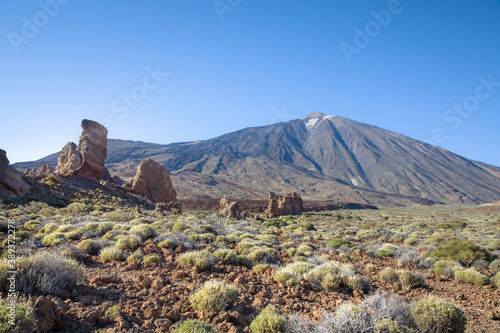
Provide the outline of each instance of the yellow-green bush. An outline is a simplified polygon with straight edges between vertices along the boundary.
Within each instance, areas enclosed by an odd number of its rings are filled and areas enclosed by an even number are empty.
[[[237,295],[236,289],[222,281],[216,280],[212,280],[206,282],[198,291],[189,297],[190,304],[195,310],[202,311],[207,311],[220,312],[226,310],[232,302],[236,301]]]

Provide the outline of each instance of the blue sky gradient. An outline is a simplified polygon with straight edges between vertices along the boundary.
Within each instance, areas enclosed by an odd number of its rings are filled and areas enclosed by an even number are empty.
[[[166,143],[206,139],[243,128],[300,118],[317,111],[374,125],[440,146],[465,157],[500,166],[500,33],[500,0],[471,1],[414,1],[251,0],[155,0],[147,1],[47,0],[35,1],[2,0],[0,7],[0,148],[6,150],[11,162],[34,160],[58,151],[69,141],[78,142],[81,120],[85,118],[103,122],[110,130],[109,137],[159,143]],[[346,45],[355,53],[345,54]]]

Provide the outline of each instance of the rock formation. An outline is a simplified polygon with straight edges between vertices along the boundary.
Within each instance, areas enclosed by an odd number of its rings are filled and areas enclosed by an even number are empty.
[[[182,203],[177,201],[173,202],[166,203],[162,202],[156,203],[155,209],[154,212],[164,216],[167,215],[167,212],[174,212],[178,214],[182,214]]]
[[[68,142],[63,148],[59,155],[56,169],[56,173],[64,175],[68,175],[72,174],[72,172],[80,167],[82,163],[82,157],[80,152],[78,149],[76,144],[72,142]]]
[[[302,199],[299,194],[295,193],[288,193],[283,196],[279,196],[272,192],[269,192],[268,206],[264,213],[267,218],[271,218],[286,215],[297,215],[303,213],[303,203]]]
[[[165,167],[150,159],[145,159],[138,165],[137,172],[132,182],[132,189],[134,192],[147,198],[154,202],[169,202],[176,201],[176,192],[173,188],[169,172]]]
[[[90,120],[84,119],[81,125],[83,130],[79,140],[78,147],[74,142],[69,142],[62,150],[58,158],[58,163],[56,169],[56,173],[64,175],[69,175],[73,174],[94,183],[98,183],[103,176],[106,176],[108,181],[111,177],[105,168],[104,163],[107,156],[107,129],[98,123]]]
[[[104,172],[104,162],[107,156],[107,129],[103,126],[96,122],[88,120],[83,120],[81,125],[83,130],[79,141],[78,150],[81,154],[83,159],[80,167],[72,172],[73,174],[80,177],[95,183],[98,183]]]
[[[227,198],[223,198],[220,200],[220,204],[219,213],[224,216],[229,218],[233,218],[238,216],[242,213],[236,201],[230,202]]]
[[[26,169],[24,173],[27,174],[29,174],[35,177],[42,178],[54,173],[54,168],[49,164],[51,163],[42,164],[42,165],[36,169]]]
[[[0,200],[11,199],[25,194],[29,191],[30,187],[22,178],[22,173],[9,166],[9,161],[6,155],[5,151],[0,149]]]

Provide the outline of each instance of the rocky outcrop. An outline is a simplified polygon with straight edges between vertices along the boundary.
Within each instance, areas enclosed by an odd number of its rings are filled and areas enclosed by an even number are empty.
[[[141,195],[154,202],[169,202],[176,201],[177,195],[173,187],[168,170],[163,166],[156,162],[150,159],[145,159],[138,165],[137,172],[132,182],[132,190],[137,194]]]
[[[297,215],[303,213],[303,203],[302,199],[299,194],[295,193],[288,193],[283,196],[279,196],[272,192],[269,192],[268,206],[264,213],[267,218],[270,218],[287,215]]]
[[[219,215],[220,214],[228,218],[232,218],[240,216],[241,212],[237,202],[235,201],[231,202],[226,198],[222,198],[220,201]]]
[[[78,169],[82,163],[82,156],[76,144],[72,142],[68,142],[63,148],[59,155],[56,169],[56,173],[63,175],[68,175],[72,174],[74,170]]]
[[[12,199],[16,197],[21,196],[25,194],[29,191],[30,187],[22,178],[22,173],[9,166],[9,161],[6,155],[5,151],[0,149],[0,200]]]
[[[36,169],[31,169],[33,170],[28,169],[23,173],[28,174],[38,178],[43,178],[48,176],[49,175],[54,173],[54,168],[49,164],[51,163],[42,164],[42,165]]]
[[[83,130],[79,141],[78,150],[81,154],[83,159],[80,167],[72,172],[73,174],[80,177],[98,184],[104,172],[104,162],[107,156],[107,135],[108,131],[105,127],[94,121],[88,120],[83,120],[81,125]]]

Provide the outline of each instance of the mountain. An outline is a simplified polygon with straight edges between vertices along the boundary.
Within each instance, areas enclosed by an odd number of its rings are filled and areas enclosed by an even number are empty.
[[[472,204],[480,204],[500,200],[500,168],[467,159],[438,147],[386,130],[338,116],[327,116],[321,113],[313,113],[305,118],[261,127],[248,128],[220,136],[209,140],[165,145],[108,139],[108,157],[105,163],[111,173],[126,178],[134,176],[136,167],[142,159],[149,157],[166,166],[171,173],[179,196],[217,197],[224,196],[249,199],[266,197],[268,191],[295,191],[310,199],[334,200],[386,205],[389,201],[397,204],[422,203],[421,199]],[[19,169],[32,168],[42,163],[57,164],[57,153],[38,161],[14,164]]]

